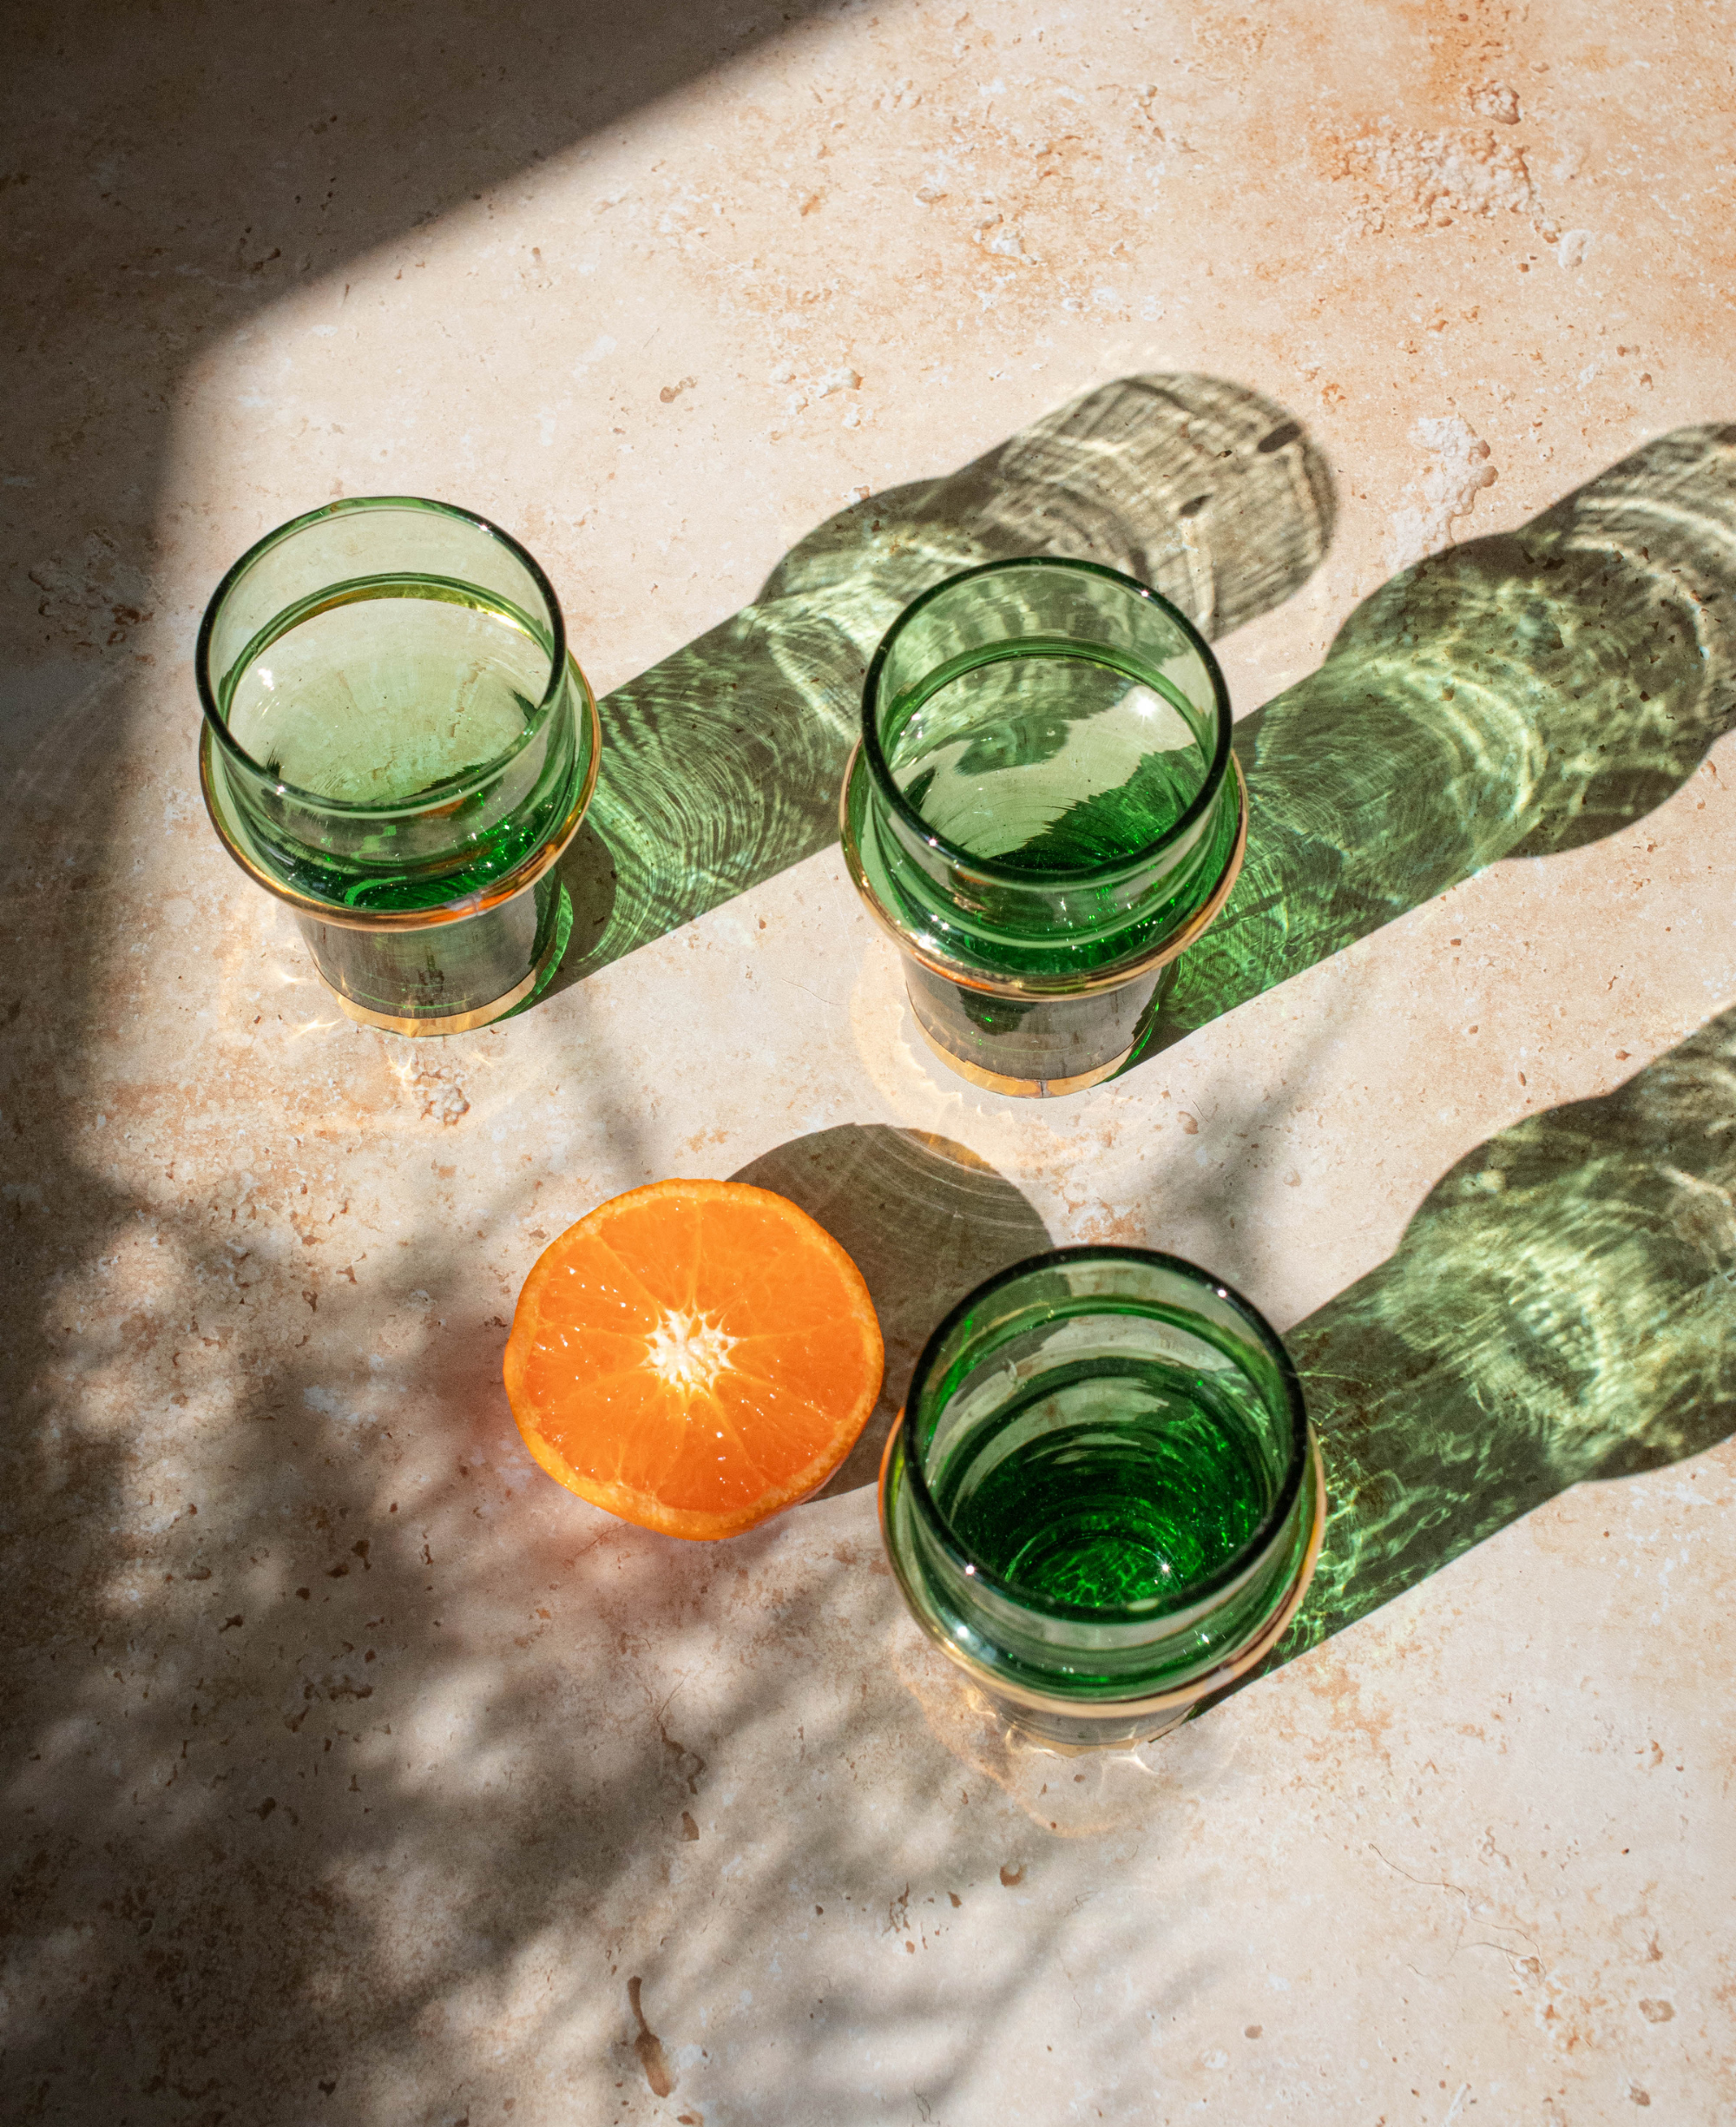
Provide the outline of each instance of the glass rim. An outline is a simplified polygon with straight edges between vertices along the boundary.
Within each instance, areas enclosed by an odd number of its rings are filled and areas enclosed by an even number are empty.
[[[1021,1610],[1061,1621],[1101,1626],[1146,1623],[1198,1604],[1223,1591],[1257,1564],[1292,1513],[1303,1485],[1310,1447],[1309,1426],[1300,1382],[1286,1348],[1263,1314],[1237,1290],[1196,1265],[1167,1252],[1105,1244],[1083,1244],[1051,1250],[1014,1264],[972,1289],[948,1314],[926,1340],[916,1361],[897,1431],[903,1437],[904,1475],[917,1517],[959,1572]],[[1008,1284],[1026,1276],[1067,1265],[1087,1261],[1131,1262],[1179,1274],[1184,1280],[1207,1287],[1240,1314],[1276,1360],[1293,1432],[1288,1465],[1272,1505],[1253,1533],[1213,1572],[1187,1584],[1170,1605],[1108,1609],[1038,1597],[1005,1579],[963,1544],[934,1499],[915,1435],[916,1413],[930,1373],[944,1342],[970,1309]]]
[[[353,818],[395,818],[423,813],[449,801],[452,794],[483,783],[510,762],[538,734],[565,681],[568,655],[564,617],[554,589],[542,566],[514,537],[479,513],[429,497],[404,495],[341,497],[298,515],[258,539],[226,571],[207,603],[194,646],[194,675],[203,717],[227,756],[279,794],[306,804],[312,809]],[[272,549],[313,524],[342,515],[381,509],[429,510],[460,521],[500,543],[524,566],[544,600],[552,620],[549,680],[522,734],[495,757],[418,794],[416,804],[383,805],[326,796],[271,774],[235,737],[216,707],[208,671],[211,642],[222,603],[248,569]]]
[[[952,865],[1000,884],[1038,890],[1121,876],[1148,863],[1190,831],[1214,801],[1223,781],[1230,756],[1233,718],[1226,684],[1211,649],[1187,616],[1161,594],[1129,575],[1107,565],[1073,556],[1036,555],[998,559],[957,572],[917,595],[900,612],[878,645],[865,677],[862,713],[863,748],[873,784],[898,815],[924,844]],[[932,829],[909,802],[894,780],[878,734],[874,705],[884,667],[904,628],[941,594],[974,578],[1020,569],[1056,570],[1093,575],[1115,583],[1159,609],[1175,624],[1200,659],[1212,684],[1217,736],[1200,788],[1180,816],[1154,840],[1105,863],[1036,873],[968,851]]]

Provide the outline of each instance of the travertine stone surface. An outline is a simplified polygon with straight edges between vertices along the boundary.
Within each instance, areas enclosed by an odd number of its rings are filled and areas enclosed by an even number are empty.
[[[1730,1811],[1735,509],[1719,425],[1736,419],[1728,7],[1372,1],[637,6],[26,6],[8,19],[3,970],[8,1650],[3,2115],[9,2122],[566,2127],[1233,2121],[1714,2127],[1736,2114],[1736,1836]],[[895,964],[819,846],[611,958],[606,859],[578,860],[581,952],[556,992],[524,1017],[443,1044],[398,1044],[343,1020],[313,978],[287,918],[245,886],[199,805],[190,659],[218,575],[256,537],[335,495],[419,492],[482,510],[545,563],[599,690],[620,688],[748,607],[794,548],[852,502],[950,471],[1122,376],[1210,377],[1285,409],[1330,473],[1337,512],[1324,559],[1219,647],[1240,713],[1305,682],[1393,572],[1455,542],[1491,594],[1457,652],[1484,701],[1488,644],[1545,635],[1584,807],[1485,846],[1517,755],[1469,749],[1460,823],[1495,861],[1345,926],[1123,1079],[1065,1104],[1003,1101],[951,1080],[930,1059]],[[813,1202],[865,1261],[890,1333],[890,1395],[940,1306],[997,1263],[1056,1240],[1115,1236],[1197,1257],[1246,1289],[1283,1329],[1388,1268],[1404,1242],[1410,1294],[1433,1289],[1508,1372],[1463,1374],[1492,1432],[1553,1413],[1532,1511],[1136,1757],[1062,1759],[998,1735],[924,1655],[879,1563],[867,1446],[831,1494],[756,1536],[691,1551],[619,1525],[565,1495],[522,1452],[498,1386],[517,1282],[544,1241],[597,1201],[667,1174],[746,1175]],[[1359,763],[1364,852],[1441,790],[1404,755],[1382,783],[1391,688],[1323,682],[1328,765]],[[1653,440],[1686,428],[1706,454],[1686,490],[1653,457],[1599,537],[1589,576],[1513,532]],[[838,711],[749,656],[737,696],[753,726],[806,701],[816,760],[839,742]],[[1532,1224],[1489,1229],[1497,1277],[1456,1284],[1476,1198],[1525,1186]],[[1633,1148],[1633,1193],[1600,1181],[1588,1241],[1564,1205],[1607,1149]],[[1499,1233],[1560,1232],[1547,1307]],[[1220,525],[1211,565],[1232,603],[1258,524]],[[713,653],[665,675],[663,747]],[[1628,1445],[1574,1459],[1575,1413]],[[1318,1385],[1339,1415],[1393,1380]]]

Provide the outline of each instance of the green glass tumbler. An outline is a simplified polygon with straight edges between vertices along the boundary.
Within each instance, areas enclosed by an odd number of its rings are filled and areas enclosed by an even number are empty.
[[[1070,1748],[1136,1743],[1158,1735],[1266,1657],[1294,1614],[1312,1574],[1324,1528],[1325,1479],[1296,1374],[1278,1337],[1250,1303],[1205,1272],[1173,1256],[1137,1249],[1080,1246],[1017,1263],[971,1294],[938,1326],[921,1354],[882,1466],[879,1511],[887,1556],[916,1620],[1013,1727]]]
[[[1179,609],[1129,576],[1086,561],[1042,556],[992,563],[948,578],[908,605],[879,645],[866,675],[860,741],[845,773],[840,822],[846,865],[871,912],[901,948],[911,1004],[924,1035],[950,1068],[996,1092],[1037,1096],[1083,1090],[1124,1064],[1185,949],[1201,934],[1226,899],[1246,847],[1246,797],[1232,750],[1228,694],[1209,648]]]
[[[580,824],[595,782],[601,740],[595,699],[568,647],[561,608],[543,571],[519,543],[486,519],[436,501],[391,497],[345,499],[297,517],[260,541],[224,576],[204,616],[196,651],[202,794],[220,840],[246,873],[293,909],[319,974],[352,1018],[401,1035],[470,1031],[510,1012],[551,971],[565,938],[556,862]]]

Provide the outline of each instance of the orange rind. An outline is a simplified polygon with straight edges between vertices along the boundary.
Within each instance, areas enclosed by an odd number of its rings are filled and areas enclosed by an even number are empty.
[[[786,1198],[742,1182],[667,1180],[605,1202],[548,1246],[525,1280],[507,1344],[503,1376],[513,1413],[531,1454],[552,1477],[595,1505],[645,1527],[693,1541],[742,1534],[819,1489],[845,1459],[875,1406],[882,1385],[884,1345],[865,1283],[850,1256],[825,1229]]]

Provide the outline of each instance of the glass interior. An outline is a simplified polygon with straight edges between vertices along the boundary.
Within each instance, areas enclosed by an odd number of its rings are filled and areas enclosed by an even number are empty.
[[[910,820],[961,856],[1032,880],[1088,873],[1137,858],[1174,832],[1204,791],[1227,745],[1227,714],[1215,669],[1178,613],[1133,580],[1091,563],[1042,557],[994,564],[957,576],[913,603],[886,638],[869,678],[868,754]]]
[[[227,728],[268,774],[317,795],[353,804],[386,807],[417,802],[510,751],[533,722],[549,677],[549,649],[522,614],[449,589],[398,581],[385,586],[371,583],[283,622],[279,629],[255,639],[227,690]]]
[[[345,500],[290,523],[246,555],[216,592],[202,628],[198,660],[211,800],[235,846],[270,883],[298,901],[392,917],[509,895],[553,839],[570,831],[595,772],[595,710],[568,652],[555,594],[529,556],[488,523],[436,502],[385,497]]]
[[[201,686],[231,749],[266,780],[337,805],[385,808],[420,806],[483,774],[526,739],[558,680],[565,648],[558,607],[536,565],[493,527],[448,507],[412,498],[357,498],[295,520],[242,559],[214,602],[201,646]]]
[[[911,1481],[972,1570],[1030,1606],[1101,1618],[1157,1614],[1194,1604],[1255,1557],[1290,1511],[1300,1481],[1306,1431],[1299,1391],[1279,1341],[1248,1305],[1187,1264],[1142,1252],[1078,1249],[1023,1266],[979,1291],[942,1329],[920,1363],[911,1393]]]

